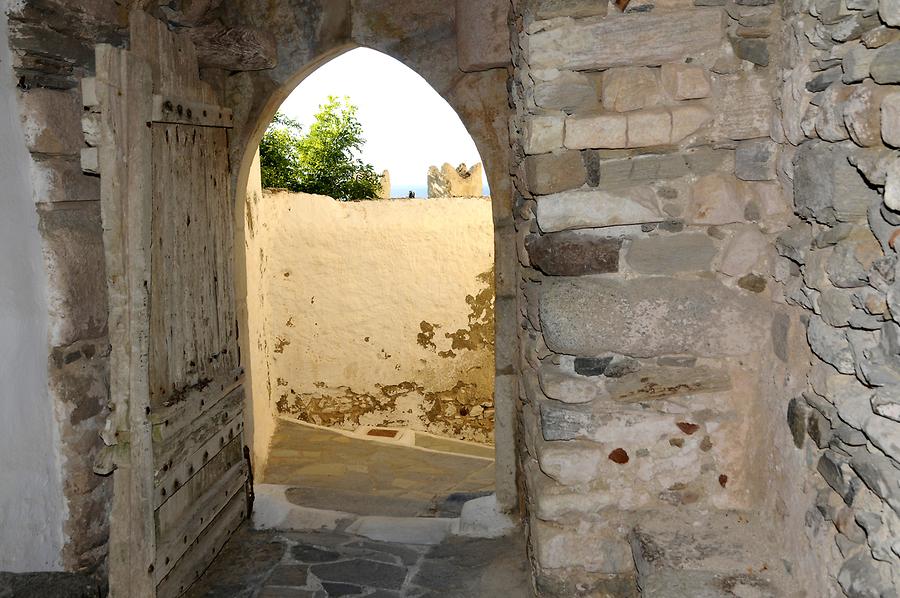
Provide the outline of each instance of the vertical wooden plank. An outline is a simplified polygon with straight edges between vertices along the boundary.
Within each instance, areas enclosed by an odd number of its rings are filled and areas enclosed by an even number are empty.
[[[169,380],[168,337],[165,333],[166,320],[164,307],[165,292],[168,282],[171,261],[169,240],[166,234],[170,216],[171,204],[171,177],[154,177],[153,233],[152,259],[155,266],[152,273],[153,277],[151,289],[151,401],[153,405],[163,404],[169,396]],[[164,130],[155,124],[152,131],[154,157],[163,150],[159,146],[165,142]]]
[[[199,80],[195,51],[188,38],[169,32],[165,25],[140,11],[131,14],[131,51],[98,46],[95,93],[102,115],[102,138],[98,153],[110,304],[111,392],[114,410],[105,438],[116,438],[120,447],[115,476],[110,548],[110,595],[134,598],[175,595],[187,588],[206,567],[246,514],[243,492],[244,467],[238,450],[227,471],[208,466],[207,453],[216,454],[210,439],[232,439],[231,447],[242,447],[240,401],[228,401],[236,386],[237,349],[232,255],[233,237],[227,130],[183,124],[153,124],[153,92],[166,93],[192,101],[218,102],[208,85]],[[160,504],[153,481],[164,465],[154,462],[154,455],[182,455],[191,463],[179,463],[171,481],[176,492],[175,476],[187,475],[190,483],[174,502]],[[154,415],[175,399],[200,403],[172,409],[186,416],[170,434],[149,425]],[[170,556],[160,556],[158,547],[165,536]],[[154,509],[162,506],[158,530]],[[173,549],[178,537],[184,546]],[[214,494],[227,487],[226,495]]]
[[[150,176],[152,145],[147,125],[153,111],[147,94],[152,92],[151,70],[147,64],[126,52],[105,45],[97,48],[97,76],[102,128],[102,144],[100,148],[101,201],[107,262],[111,265],[108,282],[110,289],[110,340],[114,347],[110,375],[111,393],[117,414],[114,420],[121,446],[114,475],[114,493],[111,517],[110,557],[110,593],[115,596],[150,598],[156,596],[153,575],[155,555],[155,531],[152,506],[153,464],[149,396],[149,287],[151,278],[150,225],[152,198]]]

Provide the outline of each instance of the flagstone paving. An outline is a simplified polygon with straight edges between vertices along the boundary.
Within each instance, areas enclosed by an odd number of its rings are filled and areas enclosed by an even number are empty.
[[[452,537],[440,545],[432,547],[378,542],[344,533],[332,532],[293,532],[253,531],[248,525],[241,528],[228,543],[213,565],[189,592],[186,598],[327,598],[364,596],[371,598],[482,598],[497,596],[524,598],[532,596],[523,537],[519,534],[497,539],[479,539]]]

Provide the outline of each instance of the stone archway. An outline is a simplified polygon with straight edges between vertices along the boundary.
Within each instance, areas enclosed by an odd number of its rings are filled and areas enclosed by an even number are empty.
[[[456,111],[482,155],[492,192],[495,233],[496,293],[495,305],[496,325],[495,441],[497,457],[497,496],[502,507],[512,510],[517,504],[514,421],[517,386],[515,381],[516,329],[515,286],[517,264],[515,234],[512,215],[512,186],[507,167],[510,148],[508,129],[508,48],[494,49],[494,62],[466,67],[472,72],[460,70],[455,7],[431,1],[414,3],[395,1],[328,5],[319,12],[315,38],[290,27],[276,31],[280,60],[275,70],[236,74],[227,81],[227,94],[237,122],[235,147],[240,154],[231,156],[236,169],[236,236],[243,240],[246,210],[242,193],[247,187],[254,153],[265,130],[281,103],[312,72],[337,56],[357,47],[367,47],[390,55],[422,76]],[[267,401],[256,401],[246,409],[253,412],[253,448],[256,462],[263,461],[268,440],[266,420],[273,411]],[[287,3],[270,3],[263,16],[255,6],[250,23],[299,22],[297,8]],[[253,282],[238,274],[238,302],[247,297]],[[265,385],[255,378],[251,363],[248,374],[251,387],[265,394]],[[243,242],[236,243],[236,264],[248,263]],[[506,12],[498,12],[495,23],[506,40]],[[242,322],[248,322],[245,303],[238,308]],[[252,329],[243,342],[254,342]],[[409,36],[397,35],[398,30],[413,32]],[[234,10],[241,11],[247,3],[238,3]],[[249,344],[241,350],[249,356]]]

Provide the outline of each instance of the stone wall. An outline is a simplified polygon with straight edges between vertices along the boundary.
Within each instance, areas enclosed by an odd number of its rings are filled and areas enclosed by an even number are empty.
[[[494,327],[493,227],[490,198],[341,202],[325,197],[265,191],[260,201],[253,205],[254,237],[262,256],[262,286],[259,297],[265,303],[249,305],[251,320],[265,320],[266,336],[264,350],[275,413],[315,424],[349,430],[362,426],[386,426],[407,428],[470,441],[493,443]]]
[[[808,580],[808,596],[826,596],[828,580],[817,578],[819,553],[810,550],[804,520],[812,492],[804,486],[809,475],[802,458],[794,455],[785,415],[789,400],[803,391],[808,358],[803,315],[785,302],[775,243],[793,217],[789,189],[780,182],[777,113],[782,40],[780,7],[765,1],[632,1],[624,12],[605,2],[537,0],[516,3],[514,166],[519,257],[523,270],[518,303],[525,318],[520,334],[523,400],[524,470],[537,586],[546,595],[631,595],[636,592],[634,562],[626,537],[634,527],[672,519],[704,526],[710,512],[743,513],[784,551],[794,574]]]
[[[809,343],[814,354],[804,390],[791,399],[787,414],[798,453],[803,456],[813,473],[812,490],[816,493],[806,515],[807,525],[818,541],[811,546],[822,553],[823,573],[848,596],[893,596],[900,585],[900,403],[897,393],[900,373],[896,296],[899,282],[895,244],[900,219],[900,80],[900,5],[895,0],[797,1],[787,1],[783,9],[785,50],[778,69],[784,82],[781,104],[779,176],[792,186],[796,218],[778,240],[777,276],[784,285],[784,302],[804,310]]]

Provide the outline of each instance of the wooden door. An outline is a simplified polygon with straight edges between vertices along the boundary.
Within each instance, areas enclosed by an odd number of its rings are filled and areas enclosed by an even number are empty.
[[[83,156],[84,167],[99,173],[109,296],[110,384],[112,413],[104,437],[113,450],[114,490],[110,534],[110,588],[113,598],[173,597],[181,595],[199,577],[248,513],[248,465],[243,454],[243,376],[239,355],[233,277],[233,221],[229,142],[232,114],[201,79],[192,42],[141,11],[131,14],[131,44],[128,50],[98,45],[96,77],[83,81],[87,148]]]

